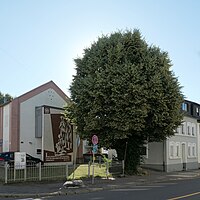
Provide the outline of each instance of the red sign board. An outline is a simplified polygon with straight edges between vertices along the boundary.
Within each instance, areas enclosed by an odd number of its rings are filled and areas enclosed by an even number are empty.
[[[93,135],[92,138],[92,144],[94,145],[98,144],[98,137],[95,135]]]

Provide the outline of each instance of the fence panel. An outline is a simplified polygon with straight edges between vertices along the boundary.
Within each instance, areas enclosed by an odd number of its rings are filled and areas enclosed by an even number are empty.
[[[42,166],[41,164],[37,165],[30,165],[28,166],[24,169],[15,169],[14,166],[9,166],[6,162],[4,166],[0,166],[0,180],[1,182],[10,183],[14,182],[33,181],[52,180],[66,180],[67,177],[68,167],[66,164],[62,165],[53,165]]]
[[[67,164],[57,165],[42,165],[40,164],[36,166],[30,166],[30,165],[24,169],[15,169],[14,166],[8,166],[5,162],[5,166],[0,166],[0,181],[6,183],[18,182],[29,181],[40,181],[57,180],[61,180],[66,181],[64,180],[82,179],[87,178],[92,181],[94,181],[94,178],[98,177],[99,178],[106,178],[115,176],[121,174],[123,174],[123,162],[119,161],[111,161],[113,162],[98,163],[94,163],[90,162],[87,164],[78,164],[74,166],[72,165],[68,166]]]

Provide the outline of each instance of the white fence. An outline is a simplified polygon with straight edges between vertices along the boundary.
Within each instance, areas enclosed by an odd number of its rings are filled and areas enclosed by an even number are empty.
[[[118,174],[124,174],[124,167],[123,162],[119,161],[118,162],[106,163],[101,164],[97,163],[93,163],[89,162],[88,164],[81,164],[74,166],[65,164],[59,165],[41,165],[41,163],[40,163],[36,166],[30,166],[26,167],[23,169],[16,169],[13,165],[13,167],[9,166],[6,162],[5,164],[0,166],[0,181],[5,183],[5,184],[14,182],[35,181],[61,180],[66,181],[67,179],[86,178],[92,177],[92,182],[94,181],[94,177],[99,176],[103,177],[108,178],[109,175],[114,176]]]
[[[58,165],[48,166],[50,165],[45,166],[41,165],[41,163],[38,164],[38,166],[30,166],[26,167],[23,169],[15,169],[14,167],[10,167],[6,162],[3,166],[0,166],[0,181],[6,183],[16,182],[29,181],[34,181],[53,180],[66,180],[66,179],[68,175],[68,167],[65,163],[65,165]]]

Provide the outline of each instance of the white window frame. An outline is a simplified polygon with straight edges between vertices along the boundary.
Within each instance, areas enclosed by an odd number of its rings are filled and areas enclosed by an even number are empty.
[[[180,158],[180,142],[176,142],[175,145],[175,153],[174,151],[175,155],[176,158]]]
[[[180,142],[178,142],[170,141],[169,144],[169,158],[172,159],[176,159],[181,157],[181,147]]]
[[[191,151],[193,151],[191,153],[193,154],[190,156],[195,157],[196,157],[196,144],[194,142],[191,147],[192,147]]]
[[[187,135],[191,136],[191,122],[187,122]]]
[[[196,136],[197,135],[196,132],[196,124],[194,123],[192,123],[192,131],[191,132],[192,136]]]
[[[186,122],[183,122],[181,125],[181,134],[184,135],[186,134]]]
[[[197,151],[196,153],[197,148],[196,147],[196,143],[188,143],[188,158],[195,158],[197,155]]]
[[[187,148],[187,152],[188,158],[191,158],[191,143],[188,143]]]

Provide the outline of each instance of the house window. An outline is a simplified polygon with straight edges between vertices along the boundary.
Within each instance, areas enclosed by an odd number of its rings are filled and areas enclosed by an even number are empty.
[[[37,149],[37,154],[41,154],[41,149]]]
[[[180,134],[180,127],[177,127],[175,130],[175,134]]]
[[[176,157],[180,157],[180,143],[178,141],[176,144],[176,148],[175,155]]]
[[[192,156],[195,157],[196,155],[195,150],[196,150],[194,145],[193,147],[192,145]]]
[[[187,134],[190,135],[191,135],[191,123],[189,121],[187,124]]]
[[[186,123],[184,121],[181,125],[181,130],[182,134],[185,134],[186,130],[185,131],[186,127]]]
[[[196,127],[192,126],[192,136],[195,136],[195,128]]]
[[[199,109],[200,108],[196,107],[196,115],[199,116]]]
[[[188,157],[191,158],[196,157],[196,143],[188,143]]]
[[[196,157],[196,144],[194,142],[191,146],[191,155],[192,157]]]
[[[188,104],[186,103],[182,103],[182,110],[184,111],[188,111]]]
[[[188,135],[190,135],[190,126],[187,127],[188,131]]]
[[[196,124],[194,123],[192,123],[192,128],[191,133],[192,131],[192,136],[196,136]]]

